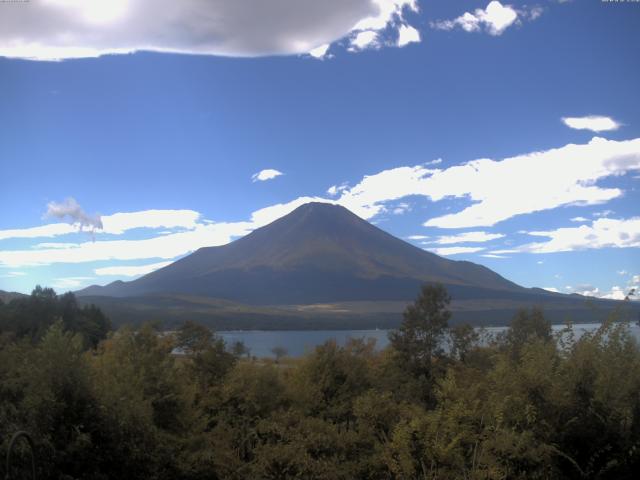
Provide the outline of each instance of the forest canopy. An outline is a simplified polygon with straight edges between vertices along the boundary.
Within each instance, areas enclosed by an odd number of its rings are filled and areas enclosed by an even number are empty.
[[[414,304],[406,309],[402,326],[390,335],[390,346],[380,351],[371,340],[352,339],[343,347],[330,340],[302,358],[290,359],[281,351],[276,360],[251,358],[241,345],[229,345],[208,329],[189,321],[174,335],[163,334],[153,323],[111,331],[108,319],[96,307],[78,307],[72,294],[57,296],[52,290],[37,288],[30,297],[0,305],[0,458],[5,458],[11,434],[24,429],[32,436],[39,478],[100,480],[116,478],[139,479],[458,479],[569,478],[632,479],[640,468],[640,351],[626,324],[612,317],[597,330],[578,337],[570,325],[555,336],[539,308],[520,312],[506,333],[490,339],[468,326],[448,327],[448,295],[441,286],[425,286]],[[27,478],[28,448],[21,442],[13,453],[11,478]]]

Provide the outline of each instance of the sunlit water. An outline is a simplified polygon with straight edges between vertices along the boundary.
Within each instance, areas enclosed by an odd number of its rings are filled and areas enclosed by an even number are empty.
[[[318,331],[229,331],[217,332],[229,345],[240,340],[248,347],[252,356],[259,357],[272,357],[274,347],[282,347],[286,349],[288,356],[297,357],[302,355],[329,340],[333,339],[340,345],[344,345],[348,339],[353,338],[375,339],[377,348],[381,349],[387,346],[389,342],[388,337],[389,330],[322,330]],[[575,337],[578,338],[586,332],[596,330],[601,324],[574,324]],[[484,329],[489,335],[495,335],[506,330],[506,327],[489,327]],[[630,331],[635,338],[640,341],[640,327],[635,324],[630,324]],[[558,331],[563,329],[565,325],[553,325],[553,330]]]

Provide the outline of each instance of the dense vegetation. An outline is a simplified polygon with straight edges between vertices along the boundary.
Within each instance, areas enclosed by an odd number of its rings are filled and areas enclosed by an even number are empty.
[[[329,341],[301,359],[255,360],[240,345],[228,346],[206,328],[187,322],[176,335],[161,335],[152,324],[109,332],[108,321],[96,308],[78,308],[72,295],[57,297],[48,289],[37,289],[31,297],[0,306],[0,458],[4,458],[11,433],[25,429],[33,435],[40,479],[394,479],[633,478],[640,469],[640,350],[625,324],[609,319],[598,331],[576,338],[569,326],[560,338],[554,337],[541,310],[521,311],[506,334],[488,341],[467,325],[448,328],[448,296],[442,287],[426,286],[415,303],[406,310],[402,327],[391,335],[391,347],[379,352],[372,343],[355,339],[343,347]],[[15,453],[18,461],[26,459],[24,445]],[[172,354],[178,346],[186,355]]]

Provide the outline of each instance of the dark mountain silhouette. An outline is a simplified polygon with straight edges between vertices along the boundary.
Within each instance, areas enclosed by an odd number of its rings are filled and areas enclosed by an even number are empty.
[[[77,292],[81,302],[97,304],[117,323],[158,319],[175,326],[185,319],[197,319],[217,328],[360,328],[396,326],[407,303],[413,300],[424,282],[443,283],[453,298],[454,321],[467,321],[477,324],[507,324],[517,309],[538,305],[543,307],[552,321],[560,322],[572,317],[575,321],[602,320],[621,302],[585,298],[579,295],[565,295],[517,285],[485,267],[468,261],[453,261],[423,250],[397,238],[366,222],[343,207],[322,203],[308,203],[268,225],[224,246],[202,248],[170,265],[130,282],[117,281],[103,287],[93,286]]]
[[[203,248],[170,265],[130,282],[115,282],[104,287],[92,286],[77,293],[81,295],[96,295],[126,297],[157,293],[177,293],[227,299],[248,304],[309,304],[325,302],[371,300],[406,300],[414,297],[417,287],[424,282],[440,282],[463,297],[483,295],[488,289],[519,294],[527,291],[487,268],[470,262],[449,260],[418,248],[391,235],[363,220],[343,207],[324,203],[309,203],[244,237],[224,246]]]

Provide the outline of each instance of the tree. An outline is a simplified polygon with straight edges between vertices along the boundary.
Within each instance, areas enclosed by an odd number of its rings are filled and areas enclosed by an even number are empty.
[[[275,357],[276,363],[279,363],[280,360],[288,354],[288,350],[285,348],[281,346],[277,346],[271,349],[271,351]]]
[[[208,328],[194,322],[188,321],[179,329],[176,341],[176,346],[182,349],[187,355],[189,359],[188,365],[201,388],[206,389],[219,382],[229,372],[236,362],[237,358],[234,354],[227,351],[224,340],[216,335]]]
[[[442,344],[451,314],[447,309],[451,299],[443,286],[439,284],[433,285],[428,284],[423,286],[419,296],[413,304],[408,306],[403,314],[403,321],[399,329],[390,333],[389,337],[391,344],[413,373],[420,375],[431,371],[433,357],[443,355]]]
[[[231,347],[231,351],[234,356],[238,358],[245,356],[249,357],[250,353],[250,349],[247,347],[243,341],[238,340],[234,342],[233,343]]]
[[[450,337],[450,341],[451,355],[459,360],[464,361],[467,355],[473,346],[477,344],[479,338],[478,334],[472,326],[468,324],[462,324],[451,328],[449,333]]]
[[[552,333],[551,324],[544,318],[544,314],[541,308],[537,307],[533,307],[531,311],[524,309],[519,310],[512,321],[509,330],[506,335],[506,341],[513,354],[517,356],[524,345],[534,339],[538,339],[548,343],[552,338]]]
[[[54,323],[60,320],[65,331],[81,334],[84,339],[84,347],[95,348],[101,340],[105,339],[111,327],[110,321],[99,308],[93,305],[80,307],[74,294],[70,292],[58,297],[53,289],[36,286],[31,296],[13,300],[7,305],[0,307],[0,332],[6,332],[17,338],[28,338],[35,343],[40,340],[43,336]]]

